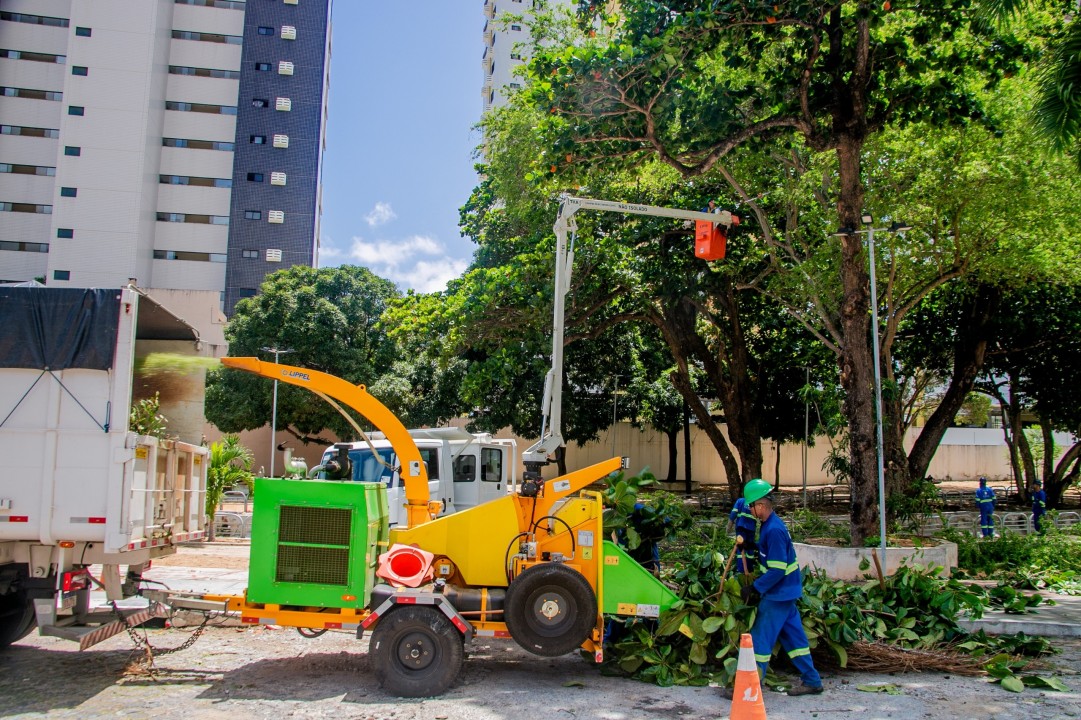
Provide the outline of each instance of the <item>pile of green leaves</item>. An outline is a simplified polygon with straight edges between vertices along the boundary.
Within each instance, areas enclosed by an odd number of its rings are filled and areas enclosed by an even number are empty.
[[[1047,530],[1042,534],[1024,536],[1009,532],[992,539],[984,539],[968,533],[946,530],[943,535],[958,546],[958,575],[971,578],[993,577],[1003,584],[1025,589],[1047,589],[1066,594],[1081,596],[1081,525],[1064,529],[1056,528],[1052,522],[1046,522]]]
[[[943,576],[940,568],[908,565],[882,581],[870,576],[860,584],[830,579],[821,571],[804,574],[800,610],[813,653],[820,661],[845,668],[849,649],[856,642],[878,642],[909,649],[950,650],[988,659],[989,672],[998,673],[1004,666],[1014,678],[1016,655],[1038,656],[1052,651],[1043,639],[1015,636],[989,637],[982,633],[970,634],[956,620],[963,616],[978,618],[995,603],[1023,611],[1038,601],[995,588],[990,590]],[[732,541],[719,524],[712,524],[708,533],[693,525],[667,535],[678,546],[678,553],[667,553],[661,578],[676,590],[681,600],[658,620],[613,621],[606,648],[607,671],[662,685],[703,685],[713,682],[728,684],[734,676],[740,635],[750,631],[758,609],[741,601],[740,590],[752,577],[733,566],[723,575]],[[617,478],[610,482],[607,495],[606,527],[627,527],[629,511],[638,502],[637,491],[649,483],[644,478]]]

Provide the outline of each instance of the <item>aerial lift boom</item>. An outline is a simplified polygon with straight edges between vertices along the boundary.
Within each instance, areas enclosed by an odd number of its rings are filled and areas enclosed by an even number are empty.
[[[549,462],[549,456],[565,444],[562,434],[562,385],[565,319],[565,301],[573,271],[574,245],[577,229],[575,214],[580,210],[592,210],[688,220],[728,228],[739,223],[739,218],[728,211],[720,211],[712,213],[576,197],[565,194],[561,196],[559,210],[553,228],[557,241],[554,286],[552,356],[552,365],[546,376],[542,404],[542,423],[540,439],[523,453],[526,487],[531,481],[536,487],[540,468]]]

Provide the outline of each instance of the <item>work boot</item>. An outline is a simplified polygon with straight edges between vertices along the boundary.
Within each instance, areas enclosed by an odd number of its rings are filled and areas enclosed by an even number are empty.
[[[726,686],[719,687],[719,693],[722,698],[728,700],[732,700],[734,696],[734,688]]]
[[[810,686],[803,684],[801,684],[792,688],[787,691],[787,696],[795,696],[819,694],[824,692],[823,686]]]

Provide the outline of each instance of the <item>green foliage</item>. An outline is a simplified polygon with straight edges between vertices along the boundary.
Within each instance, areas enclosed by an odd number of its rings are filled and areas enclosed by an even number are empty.
[[[948,529],[942,533],[944,537],[958,545],[958,572],[969,577],[988,577],[1018,588],[1051,590],[1081,596],[1081,539],[1079,526],[1073,526],[1067,530],[1056,528],[1052,521],[1046,521],[1044,533],[1024,536],[1008,531],[994,538],[983,539],[971,534]]]
[[[301,264],[267,275],[257,296],[240,300],[225,331],[232,356],[255,356],[272,362],[275,356],[263,348],[280,348],[292,351],[279,357],[281,363],[323,371],[355,384],[373,385],[385,374],[392,372],[398,352],[379,322],[388,303],[399,294],[394,284],[362,267],[348,266],[315,269]],[[264,427],[271,419],[273,387],[270,380],[236,370],[222,369],[207,373],[206,418],[226,433]],[[328,429],[344,440],[356,435],[351,425],[331,406],[314,398],[308,390],[281,382],[278,393],[277,418],[279,429],[286,429],[304,442],[324,440],[310,436]]]
[[[848,527],[832,524],[823,516],[809,509],[798,508],[783,516],[792,538],[796,542],[805,542],[812,539],[823,539],[827,538],[841,540],[847,544],[850,540]]]
[[[913,479],[903,493],[892,494],[887,497],[887,513],[903,526],[909,526],[922,517],[928,514],[939,512],[944,506],[943,500],[935,483],[928,476],[921,479]]]
[[[207,487],[205,511],[208,517],[212,518],[226,490],[239,485],[245,485],[250,491],[254,488],[251,468],[253,460],[253,452],[239,442],[239,436],[230,434],[223,436],[220,441],[212,443],[210,447],[210,459],[207,475]]]
[[[626,478],[622,472],[605,479],[603,523],[606,535],[615,534],[624,539],[627,549],[633,553],[643,543],[659,543],[673,538],[690,527],[692,520],[682,499],[670,493],[654,492],[647,496],[641,493],[643,489],[656,483],[656,478],[647,469],[640,474]]]
[[[161,439],[166,437],[167,418],[159,413],[160,405],[160,397],[156,391],[153,397],[136,401],[132,406],[129,417],[129,429],[139,435],[151,436]]]

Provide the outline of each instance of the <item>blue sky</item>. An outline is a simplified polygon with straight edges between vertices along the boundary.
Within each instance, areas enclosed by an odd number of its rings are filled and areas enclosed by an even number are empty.
[[[481,138],[474,128],[481,115],[483,3],[479,0],[336,0],[333,5],[332,59],[327,140],[323,174],[323,206],[320,265],[360,264],[406,288],[427,292],[443,289],[448,280],[461,275],[472,257],[473,243],[459,234],[458,212],[477,181],[472,153]]]

